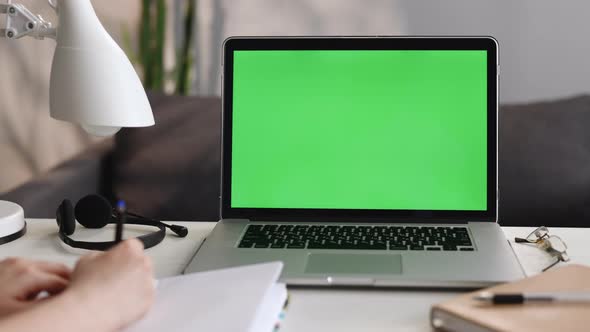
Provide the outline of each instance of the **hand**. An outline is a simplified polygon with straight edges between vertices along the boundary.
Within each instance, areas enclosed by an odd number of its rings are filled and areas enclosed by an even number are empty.
[[[0,262],[0,317],[21,311],[35,305],[40,301],[37,298],[40,293],[45,291],[51,295],[59,293],[68,286],[71,271],[68,267],[62,264],[46,262],[39,262],[18,258],[8,258]]]
[[[118,330],[141,318],[152,304],[155,291],[153,281],[151,260],[143,253],[143,245],[137,239],[131,239],[123,242],[107,252],[91,254],[83,257],[79,260],[71,276],[70,284],[66,292],[73,295],[78,303],[85,308],[95,322],[105,324],[104,330]]]

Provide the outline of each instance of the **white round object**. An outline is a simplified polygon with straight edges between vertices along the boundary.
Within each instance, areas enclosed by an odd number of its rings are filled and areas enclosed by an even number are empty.
[[[0,201],[0,245],[20,238],[26,231],[26,225],[24,217],[24,210],[20,205],[6,201]]]

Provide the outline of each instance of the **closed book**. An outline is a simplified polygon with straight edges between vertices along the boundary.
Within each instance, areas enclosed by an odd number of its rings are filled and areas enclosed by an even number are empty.
[[[483,291],[494,293],[525,293],[548,292],[590,292],[590,267],[578,265],[567,265],[535,276],[510,283],[495,286],[487,289],[465,294],[433,306],[431,310],[431,324],[436,331],[455,332],[472,331],[476,332],[503,331],[536,332],[543,331],[590,331],[590,303],[577,303],[555,302],[493,305],[477,301],[473,298]]]

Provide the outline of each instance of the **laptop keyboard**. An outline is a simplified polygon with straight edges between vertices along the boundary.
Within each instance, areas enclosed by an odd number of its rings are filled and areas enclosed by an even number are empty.
[[[468,231],[467,227],[402,226],[371,226],[321,225],[258,225],[252,224],[247,227],[246,231],[238,245],[239,248],[302,249],[340,249],[393,250],[406,251],[410,250],[431,251],[474,251],[474,247]]]

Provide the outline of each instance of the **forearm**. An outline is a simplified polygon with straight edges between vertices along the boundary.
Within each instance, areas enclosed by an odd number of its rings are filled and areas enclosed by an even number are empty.
[[[86,332],[109,332],[117,330],[113,326],[109,326],[108,322],[90,309],[76,295],[66,292],[47,299],[42,303],[27,310],[0,319],[0,331],[5,332],[36,332],[40,331],[73,332],[85,331]]]

